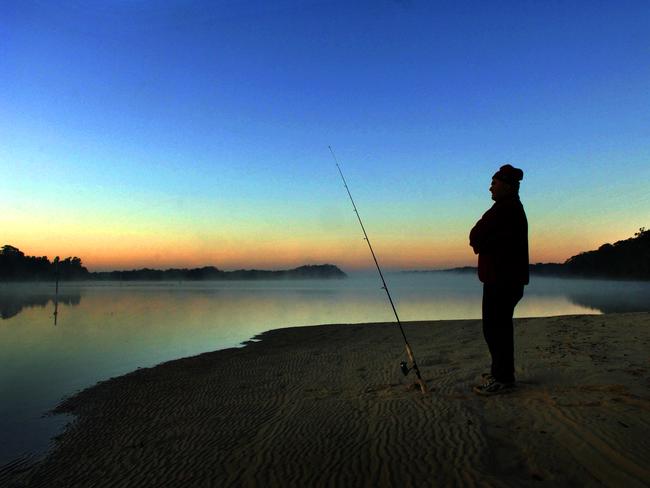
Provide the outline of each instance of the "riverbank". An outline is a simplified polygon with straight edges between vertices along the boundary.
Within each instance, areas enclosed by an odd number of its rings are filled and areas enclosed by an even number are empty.
[[[432,393],[422,396],[399,371],[399,360],[406,359],[399,331],[394,324],[330,325],[272,330],[242,348],[219,351],[174,361],[99,383],[62,403],[56,411],[77,415],[46,458],[25,470],[5,473],[8,486],[355,486],[492,485],[496,486],[569,485],[642,486],[650,477],[650,313],[517,319],[516,328],[518,391],[507,395],[483,399],[470,392],[490,362],[477,320],[408,323],[405,328]]]

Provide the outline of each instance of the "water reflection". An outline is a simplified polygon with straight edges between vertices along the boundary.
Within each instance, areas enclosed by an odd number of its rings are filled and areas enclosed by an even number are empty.
[[[95,290],[90,294],[123,291],[134,294],[130,298],[106,295],[104,304],[139,308],[133,301],[149,302],[148,308],[164,307],[164,301],[175,301],[177,306],[184,308],[203,306],[192,301],[201,297],[211,300],[227,301],[226,307],[232,315],[246,320],[269,319],[274,312],[278,323],[290,317],[282,311],[293,309],[291,315],[308,322],[289,321],[294,325],[325,323],[329,320],[340,322],[370,321],[367,307],[380,306],[384,297],[374,276],[369,275],[335,283],[310,281],[206,282],[101,282],[69,283],[60,291],[52,284],[35,283],[7,284],[0,285],[0,319],[9,319],[30,308],[51,308],[55,320],[59,305],[70,307],[80,305],[83,291]],[[518,316],[539,316],[568,313],[591,313],[638,312],[650,309],[650,282],[620,282],[596,280],[575,280],[559,278],[533,277],[531,285],[526,288],[525,299],[517,308]],[[418,320],[478,317],[476,303],[480,299],[481,286],[472,275],[437,274],[389,274],[389,286],[405,315],[403,320]],[[331,307],[337,313],[329,313],[326,307]],[[95,302],[92,307],[104,305]],[[364,310],[360,315],[354,310]]]
[[[603,291],[597,292],[572,293],[568,295],[572,302],[578,305],[584,306],[598,310],[603,313],[643,312],[650,310],[650,290],[641,288],[635,289],[629,286],[625,293],[608,293]]]
[[[19,285],[6,285],[0,286],[0,319],[9,319],[19,314],[26,308],[39,307],[43,309],[51,305],[52,313],[57,310],[59,304],[70,306],[79,304],[81,300],[81,295],[79,291],[57,292],[54,286],[49,287],[45,285],[37,284],[21,284]]]
[[[650,282],[597,280],[579,279],[546,278],[533,277],[531,284],[526,291],[526,296],[545,297],[564,297],[571,303],[582,308],[598,313],[621,313],[650,311]]]

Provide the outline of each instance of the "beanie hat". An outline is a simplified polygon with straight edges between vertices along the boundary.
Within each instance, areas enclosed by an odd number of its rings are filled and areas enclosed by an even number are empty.
[[[520,168],[516,168],[509,164],[504,164],[492,177],[502,181],[516,188],[519,188],[519,183],[523,178],[523,172]]]

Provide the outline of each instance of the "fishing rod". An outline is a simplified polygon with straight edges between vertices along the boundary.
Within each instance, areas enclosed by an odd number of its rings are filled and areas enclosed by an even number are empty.
[[[411,365],[410,367],[404,360],[400,364],[400,368],[405,377],[412,369],[415,373],[422,393],[428,393],[428,387],[422,377],[416,362],[414,354],[406,336],[384,277],[360,216],[348,186],[341,169],[337,158],[331,146],[328,147],[335,161],[338,170],[343,182],[364,235],[364,239],[367,243],[378,272],[382,283],[382,288],[386,293],[400,330],[405,343],[406,352]]]

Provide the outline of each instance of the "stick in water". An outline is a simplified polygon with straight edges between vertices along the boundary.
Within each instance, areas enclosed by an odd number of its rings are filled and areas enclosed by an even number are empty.
[[[55,267],[55,278],[56,282],[55,293],[55,299],[54,306],[55,306],[53,315],[54,319],[54,325],[57,326],[58,308],[58,300],[59,278],[59,258],[57,255],[54,259]]]
[[[356,206],[349,189],[335,154],[331,146],[328,146],[337,166],[338,170],[353,206],[354,211],[358,219],[364,235],[364,239],[367,243],[371,253],[382,283],[382,288],[386,293],[405,343],[406,351],[411,366],[409,367],[407,363],[403,361],[400,365],[404,376],[411,370],[415,371],[420,389],[423,393],[428,393],[428,387],[426,383],[422,378],[412,350],[409,344],[391,296],[376,257]]]

